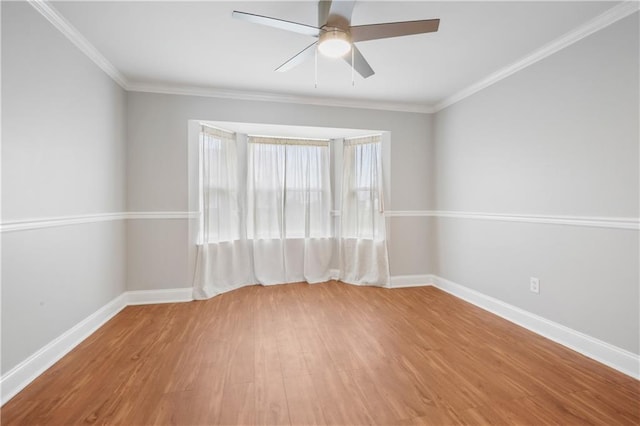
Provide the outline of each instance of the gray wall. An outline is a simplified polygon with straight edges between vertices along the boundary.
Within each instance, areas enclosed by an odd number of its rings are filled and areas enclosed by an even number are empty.
[[[439,210],[499,213],[618,217],[638,217],[639,211],[639,82],[638,17],[636,13],[440,112],[435,116],[436,182],[436,205]],[[639,353],[639,272],[638,231],[626,230],[441,218],[437,220],[437,257],[434,272],[438,275],[633,352]],[[529,292],[529,276],[540,277],[540,295]]]
[[[188,156],[187,132],[189,120],[208,120],[324,127],[386,130],[391,132],[391,206],[386,208],[393,210],[427,210],[433,207],[434,194],[429,190],[433,167],[431,116],[427,114],[410,113],[222,99],[202,97],[138,93],[130,92],[128,96],[128,183],[127,206],[129,211],[189,211]],[[128,221],[128,284],[130,289],[170,288],[191,286],[193,245],[186,220],[155,220],[151,221]],[[392,275],[425,274],[431,271],[428,242],[423,236],[430,233],[428,217],[418,218],[390,218],[390,265]],[[153,249],[142,253],[139,249],[153,245]],[[415,191],[406,191],[407,187],[421,188]]]
[[[2,1],[2,221],[124,211],[125,205],[125,97],[126,93],[27,3]],[[125,288],[125,230],[123,222],[102,222],[43,229],[2,233],[2,374],[123,292]]]

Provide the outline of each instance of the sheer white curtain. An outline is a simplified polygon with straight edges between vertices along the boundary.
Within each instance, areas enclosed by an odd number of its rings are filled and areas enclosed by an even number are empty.
[[[243,192],[241,188],[235,134],[218,129],[202,126],[199,141],[199,229],[195,276],[194,277],[194,299],[203,299],[256,282],[253,274],[250,247],[246,238],[241,199]]]
[[[203,126],[200,133],[199,150],[199,198],[200,210],[198,245],[194,283],[194,298],[203,299],[247,285],[259,283],[267,285],[301,281],[320,282],[329,280],[335,240],[331,215],[330,148],[329,141],[251,137],[238,143],[233,133]],[[338,242],[340,279],[352,284],[386,285],[390,282],[383,207],[380,137],[345,140],[343,149],[342,210]],[[246,158],[237,158],[238,146],[246,152]]]
[[[341,222],[339,243],[340,253],[340,279],[347,283],[387,286],[389,282],[389,270],[384,211],[383,184],[380,135],[362,138],[348,139],[344,141],[343,156],[342,200]]]
[[[328,141],[250,137],[248,141],[247,214],[247,235],[252,240],[254,275],[260,284],[275,284],[300,281],[319,282],[328,280],[332,251],[330,170],[329,166],[330,150]]]

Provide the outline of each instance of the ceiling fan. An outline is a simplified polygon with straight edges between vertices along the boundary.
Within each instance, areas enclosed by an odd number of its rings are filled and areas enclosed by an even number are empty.
[[[336,58],[341,57],[364,78],[372,76],[374,71],[356,46],[356,42],[433,32],[438,31],[440,19],[436,19],[383,23],[366,25],[351,26],[351,18],[354,6],[356,0],[321,0],[318,4],[318,27],[239,11],[234,11],[232,15],[234,18],[311,36],[318,39],[281,65],[275,70],[281,72],[290,70],[315,54],[316,46],[319,52],[327,56]]]

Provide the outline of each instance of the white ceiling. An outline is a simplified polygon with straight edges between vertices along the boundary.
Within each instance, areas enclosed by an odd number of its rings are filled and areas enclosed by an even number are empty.
[[[131,84],[182,86],[249,92],[273,93],[285,95],[420,105],[433,105],[518,60],[618,4],[610,1],[528,2],[430,2],[426,1],[398,2],[360,1],[354,7],[352,25],[409,20],[441,18],[440,30],[436,33],[362,42],[358,46],[375,71],[375,75],[365,80],[356,75],[355,86],[351,86],[351,70],[343,61],[318,57],[318,87],[314,88],[314,65],[312,60],[286,73],[276,73],[274,69],[313,41],[311,37],[233,19],[231,13],[236,10],[316,25],[317,3],[312,1],[282,2],[263,1],[259,2],[165,2],[159,1],[111,2],[79,1],[53,3],[54,8],[65,18],[121,72]]]

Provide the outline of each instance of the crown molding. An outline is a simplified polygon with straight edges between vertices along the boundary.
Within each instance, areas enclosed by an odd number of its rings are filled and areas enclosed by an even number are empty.
[[[192,96],[210,97],[240,100],[272,102],[288,103],[323,106],[355,108],[421,113],[430,113],[435,112],[431,106],[418,104],[365,100],[332,98],[262,92],[255,92],[203,87],[162,84],[130,83],[127,87],[127,91]]]
[[[288,103],[323,106],[355,108],[420,113],[435,113],[464,99],[535,63],[608,26],[640,10],[640,1],[628,0],[606,11],[600,15],[506,67],[503,68],[433,105],[409,103],[346,99],[245,91],[216,88],[131,82],[46,0],[28,0],[28,2],[98,66],[124,89],[131,92],[137,92],[192,96],[210,97],[240,100]]]
[[[419,113],[434,113],[433,107],[420,104],[333,98],[258,92],[242,91],[226,89],[164,84],[139,83],[131,82],[91,43],[46,0],[28,0],[29,4],[35,9],[76,46],[101,69],[126,91],[179,95],[209,97],[242,100],[288,103],[323,106],[356,108]]]
[[[65,36],[102,70],[124,89],[127,89],[127,78],[108,60],[70,23],[48,2],[44,0],[28,0],[29,4],[35,9]]]
[[[615,6],[593,19],[545,45],[535,50],[530,54],[511,64],[493,73],[481,80],[463,89],[439,102],[432,108],[433,112],[437,112],[462,100],[539,61],[569,46],[606,27],[636,12],[640,9],[640,3],[636,0],[628,0],[616,6]]]

